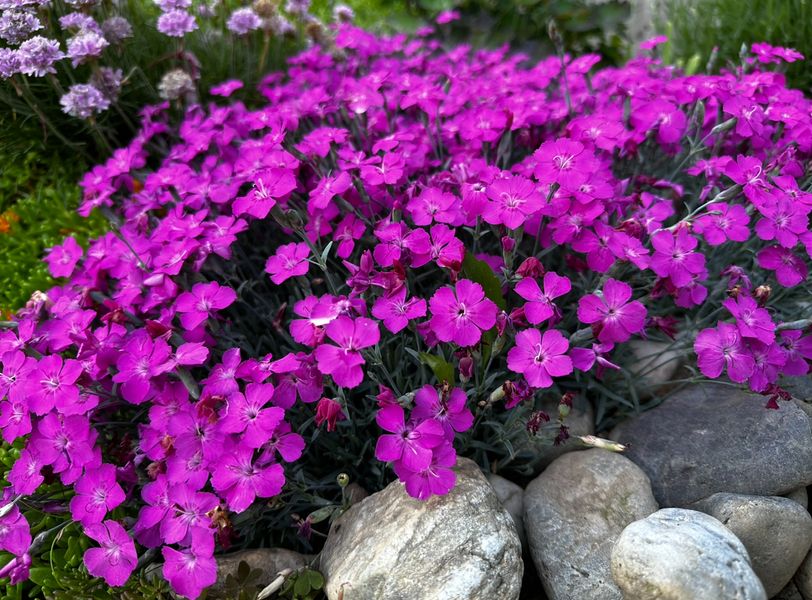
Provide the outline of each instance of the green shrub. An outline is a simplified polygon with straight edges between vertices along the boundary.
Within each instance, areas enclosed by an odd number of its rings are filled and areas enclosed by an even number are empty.
[[[34,152],[28,152],[21,158],[0,156],[3,169],[0,173],[0,313],[22,307],[34,291],[49,289],[54,283],[41,259],[45,249],[61,242],[65,237],[73,235],[80,244],[86,244],[88,238],[103,231],[102,220],[98,217],[83,219],[75,211],[79,198],[79,189],[76,183],[85,166],[80,162],[67,162],[57,156],[45,157]]]
[[[460,12],[462,18],[451,24],[450,29],[454,37],[481,46],[492,46],[506,43],[537,56],[556,51],[548,35],[548,23],[553,20],[561,34],[565,50],[572,53],[599,52],[610,62],[617,63],[626,57],[625,27],[630,11],[629,3],[624,0],[609,0],[602,2],[577,0],[411,0],[412,5],[425,12],[435,14],[441,10],[455,9]]]
[[[670,60],[677,64],[680,60],[685,64],[696,56],[703,66],[717,47],[717,68],[740,63],[739,55],[743,44],[749,49],[753,42],[765,42],[772,45],[793,47],[808,58],[812,56],[812,0],[752,0],[746,3],[746,11],[741,0],[662,0],[663,4],[657,29],[669,34]],[[806,90],[812,87],[812,69],[808,60],[789,64],[786,72],[790,86]]]

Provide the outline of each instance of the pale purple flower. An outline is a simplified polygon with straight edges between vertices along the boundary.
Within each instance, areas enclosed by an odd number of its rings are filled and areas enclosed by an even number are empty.
[[[56,74],[54,63],[64,58],[64,53],[60,50],[58,41],[45,38],[41,36],[36,36],[24,42],[20,46],[18,50],[18,54],[20,61],[20,71],[25,74],[37,77],[42,77],[48,74]]]
[[[177,9],[166,12],[158,18],[157,27],[161,33],[170,37],[182,37],[198,28],[194,16],[184,10]]]
[[[110,105],[110,99],[101,91],[92,84],[75,84],[70,87],[67,93],[60,98],[60,104],[64,113],[77,118],[87,119],[108,109]]]
[[[22,9],[11,9],[3,11],[0,15],[0,38],[11,45],[17,45],[29,38],[32,33],[43,28],[42,23],[32,11],[21,8]]]
[[[244,36],[253,31],[259,29],[263,23],[261,19],[251,7],[243,7],[233,11],[229,17],[226,25],[229,31],[238,36]]]
[[[18,51],[10,48],[0,48],[0,78],[7,79],[22,71],[21,70],[21,60]]]
[[[67,57],[71,59],[72,66],[76,67],[90,59],[99,58],[109,43],[101,34],[90,31],[83,31],[68,40],[67,45]]]
[[[126,18],[120,16],[114,15],[102,22],[101,28],[106,39],[110,44],[119,44],[124,40],[133,37],[133,31],[132,26]]]

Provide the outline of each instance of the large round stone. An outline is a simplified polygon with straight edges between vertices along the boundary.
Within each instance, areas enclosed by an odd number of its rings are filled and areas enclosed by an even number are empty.
[[[722,493],[717,493],[697,503],[691,507],[710,515],[722,522],[746,547],[754,570],[761,580],[769,597],[778,594],[790,581],[812,545],[812,516],[798,503],[784,497],[767,497]]]
[[[524,499],[525,512],[524,523],[532,557],[546,592],[551,600],[619,600],[621,596],[610,575],[610,554],[613,543],[628,524],[649,515],[657,509],[648,478],[639,467],[621,455],[597,449],[562,455],[526,488]]]
[[[321,570],[326,579],[326,592],[329,600],[488,600],[495,599],[514,600],[519,597],[523,572],[520,541],[513,520],[476,464],[466,459],[458,459],[456,487],[448,494],[422,501],[409,497],[400,482],[395,482],[353,506],[333,523],[320,559]]]
[[[706,384],[687,387],[667,399],[659,406],[623,423],[614,429],[610,437],[629,446],[627,456],[641,467],[650,477],[654,494],[661,506],[684,507],[718,492],[726,492],[770,496],[783,494],[812,483],[812,430],[808,416],[792,402],[782,402],[777,410],[766,409],[764,396],[744,392],[731,386]]]
[[[717,520],[703,513],[691,510],[670,508],[661,510],[626,527],[615,544],[611,556],[612,577],[622,591],[624,600],[718,600],[725,599],[748,600],[767,600],[764,588],[751,566],[747,551],[743,544]]]

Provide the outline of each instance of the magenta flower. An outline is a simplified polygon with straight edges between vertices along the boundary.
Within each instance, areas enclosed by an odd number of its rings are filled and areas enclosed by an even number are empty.
[[[310,249],[307,244],[303,243],[291,243],[280,246],[277,250],[275,254],[268,258],[265,267],[265,272],[270,274],[272,282],[278,285],[290,278],[307,274],[310,264],[308,259],[310,255]]]
[[[284,409],[277,407],[264,407],[274,395],[274,387],[269,384],[249,384],[246,389],[245,395],[238,393],[231,395],[228,400],[226,412],[219,422],[221,430],[226,433],[242,433],[240,443],[249,448],[258,448],[268,441],[276,428],[284,417]]]
[[[199,597],[204,589],[213,585],[217,579],[217,563],[213,557],[214,549],[214,539],[212,534],[208,532],[196,532],[189,547],[179,551],[167,546],[162,547],[162,554],[164,558],[163,575],[177,593],[189,599],[194,600]]]
[[[788,356],[784,349],[778,344],[766,344],[756,340],[750,339],[747,344],[754,361],[753,373],[748,380],[748,384],[752,390],[759,392],[763,392],[772,384],[776,382],[788,359]]]
[[[399,479],[404,482],[407,493],[412,497],[425,501],[434,495],[445,495],[453,489],[457,478],[452,468],[456,465],[457,456],[452,446],[444,444],[433,449],[430,464],[426,467],[416,471],[408,468],[404,462],[395,462],[393,468]]]
[[[332,376],[336,384],[343,387],[353,388],[359,385],[363,378],[363,371],[360,366],[366,363],[360,352],[361,349],[377,345],[380,339],[380,332],[375,321],[365,318],[352,319],[345,316],[340,316],[328,324],[325,331],[328,338],[338,345],[323,344],[314,350],[319,371],[324,374]]]
[[[409,212],[415,225],[425,226],[434,223],[452,223],[457,219],[459,212],[457,208],[460,198],[436,188],[428,187],[409,203]]]
[[[61,475],[61,480],[66,484],[73,483],[78,479],[85,465],[100,464],[100,451],[94,447],[97,434],[91,427],[86,417],[82,415],[61,416],[49,411],[38,423],[30,439],[28,447],[40,462],[40,465],[52,465],[53,471]]]
[[[113,377],[114,382],[121,384],[120,391],[125,400],[134,404],[139,404],[146,401],[154,391],[151,383],[153,379],[171,370],[175,365],[172,355],[171,347],[161,338],[153,340],[145,330],[137,330],[124,346],[116,364],[118,371]]]
[[[74,520],[79,522],[85,527],[101,523],[108,512],[114,509],[124,501],[126,495],[116,480],[116,467],[109,464],[103,464],[97,468],[87,469],[82,477],[76,483],[74,487],[76,494],[70,501],[70,509]]]
[[[697,336],[693,346],[698,358],[697,362],[700,370],[705,376],[712,378],[718,378],[726,367],[729,378],[738,383],[744,382],[752,375],[755,364],[752,355],[742,342],[741,336],[737,327],[731,324],[720,322],[716,328],[709,328],[702,330]]]
[[[567,375],[573,372],[572,360],[566,355],[569,345],[568,341],[558,330],[548,330],[542,335],[538,329],[528,329],[518,333],[516,337],[516,345],[509,351],[507,359],[508,368],[514,372],[523,374],[529,385],[536,388],[546,388],[552,386],[553,378]]]
[[[687,119],[684,113],[676,106],[670,102],[660,99],[656,99],[634,106],[631,115],[631,124],[637,130],[648,131],[656,127],[658,142],[665,144],[674,144],[682,138],[686,128]]]
[[[296,189],[297,184],[292,172],[287,169],[272,168],[260,171],[253,179],[254,187],[244,196],[239,197],[233,202],[232,209],[234,216],[249,215],[261,219],[265,219],[278,200],[283,198]]]
[[[277,428],[272,436],[263,448],[266,451],[261,460],[274,460],[276,453],[284,460],[288,462],[293,462],[299,459],[303,452],[305,445],[304,439],[296,433],[292,432],[291,426],[287,423],[283,421]]]
[[[676,288],[683,286],[691,282],[694,276],[703,272],[705,268],[705,260],[704,255],[693,251],[699,241],[684,228],[680,228],[674,234],[670,231],[661,231],[651,236],[651,243],[655,250],[650,262],[651,269],[661,277],[669,277]]]
[[[524,306],[525,315],[530,324],[539,324],[553,317],[559,309],[552,303],[554,299],[568,293],[571,289],[571,281],[566,277],[560,276],[553,272],[549,272],[544,275],[543,281],[544,291],[542,291],[535,279],[528,277],[524,278],[516,284],[515,290],[518,295],[528,301]]]
[[[33,448],[33,443],[30,443],[28,447],[22,450],[19,457],[15,462],[8,474],[8,479],[11,484],[11,489],[17,494],[29,495],[34,493],[39,486],[44,481],[44,477],[41,473],[42,467],[45,466],[45,462]]]
[[[787,359],[783,369],[784,373],[791,376],[799,376],[804,375],[811,369],[808,361],[812,361],[812,336],[802,336],[802,332],[797,330],[786,330],[780,332],[780,336],[778,342],[782,347],[786,353]]]
[[[10,444],[20,437],[26,435],[32,431],[32,426],[30,414],[28,407],[25,402],[18,400],[5,400],[0,403],[0,430],[5,441]]]
[[[382,296],[376,300],[372,308],[372,314],[377,318],[383,321],[384,326],[392,333],[398,333],[406,327],[410,320],[425,316],[427,308],[426,301],[420,298],[411,298],[406,301],[407,290],[404,286],[390,296]]]
[[[308,208],[312,213],[326,209],[334,197],[344,194],[352,185],[352,180],[350,175],[346,172],[341,171],[336,177],[328,177],[321,179],[316,187],[310,192],[309,197]]]
[[[579,321],[590,324],[597,330],[596,336],[600,342],[606,343],[613,342],[623,342],[627,340],[634,334],[643,331],[647,312],[644,306],[638,301],[630,301],[632,294],[632,288],[627,284],[610,278],[605,282],[602,295],[592,294],[582,297],[579,301],[577,313]]]
[[[91,525],[84,528],[84,534],[100,544],[100,548],[89,548],[84,555],[84,563],[91,575],[95,577],[101,577],[109,585],[115,587],[123,586],[137,565],[137,556],[134,544],[122,525],[115,521],[107,520],[102,523]]]
[[[438,422],[432,419],[406,422],[403,408],[399,405],[394,404],[383,407],[377,412],[376,421],[381,428],[391,433],[380,436],[376,445],[375,454],[378,459],[384,462],[402,462],[405,467],[412,471],[419,471],[426,468],[431,464],[432,456],[432,448],[439,446],[445,442],[445,432],[443,426]]]
[[[423,229],[416,229],[409,233],[404,240],[404,247],[412,252],[412,266],[416,268],[424,265],[433,260],[441,267],[459,270],[463,261],[465,252],[464,244],[457,238],[453,229],[441,224],[432,227],[428,235]]]
[[[525,223],[527,218],[540,210],[544,203],[544,199],[532,181],[517,175],[512,175],[508,177],[496,179],[487,187],[486,194],[491,201],[487,206],[483,215],[484,220],[492,224],[501,224],[510,229],[516,229]]]
[[[434,420],[442,425],[445,432],[446,438],[449,442],[453,441],[456,432],[464,432],[472,427],[474,419],[473,415],[467,407],[467,396],[463,389],[453,388],[447,396],[439,394],[437,388],[431,385],[424,385],[415,393],[415,407],[411,414],[411,418],[420,421]]]
[[[150,548],[154,548],[162,545],[162,538],[160,531],[162,522],[173,513],[173,505],[169,498],[169,483],[165,474],[159,474],[154,481],[145,484],[141,491],[141,496],[146,504],[140,510],[133,532],[136,539],[140,544]]]
[[[769,241],[774,240],[784,247],[790,249],[797,244],[800,236],[809,230],[808,226],[809,220],[808,214],[812,210],[812,206],[807,206],[787,197],[768,202],[758,208],[762,218],[756,223],[755,230],[760,239]]]
[[[727,241],[746,242],[750,237],[749,218],[744,207],[738,204],[731,205],[719,203],[708,205],[706,213],[695,220],[694,231],[704,237],[708,244],[715,247]]]
[[[557,183],[567,190],[577,190],[581,184],[588,180],[591,169],[592,158],[585,150],[584,145],[579,142],[564,138],[544,142],[533,155],[536,162],[534,174],[538,181],[542,183]]]
[[[429,303],[432,314],[430,326],[439,340],[445,342],[453,342],[463,347],[473,346],[479,342],[483,331],[489,330],[496,324],[497,306],[487,298],[481,285],[463,278],[457,282],[454,288],[442,287],[432,297]]]
[[[775,271],[776,278],[779,284],[786,287],[793,287],[806,280],[808,274],[808,270],[807,266],[803,260],[797,256],[789,249],[778,246],[771,246],[761,250],[757,256],[757,261],[760,267]]]
[[[767,310],[759,307],[757,301],[751,297],[741,294],[735,299],[729,298],[721,303],[736,319],[738,329],[742,337],[755,339],[769,345],[775,341],[775,330],[776,326]]]
[[[19,506],[15,505],[9,509],[7,513],[0,518],[0,549],[15,555],[20,556],[28,552],[32,542],[29,523],[20,511]],[[5,505],[13,500],[13,495],[7,487],[2,496],[2,504]]]
[[[50,272],[53,277],[71,277],[77,263],[83,254],[83,250],[73,237],[68,237],[61,245],[55,246],[49,249],[45,261],[48,263]]]
[[[237,298],[236,292],[229,287],[221,286],[215,281],[207,284],[199,283],[194,285],[191,291],[180,294],[175,302],[175,309],[180,315],[180,322],[186,330],[193,330],[210,317],[213,311],[224,309],[231,305]]]
[[[195,531],[207,531],[211,524],[211,518],[206,515],[220,504],[215,495],[209,493],[196,491],[187,485],[174,485],[169,488],[168,496],[170,501],[174,506],[174,513],[162,522],[160,532],[165,543],[176,543],[187,544],[191,542],[192,536]]]
[[[225,452],[214,468],[211,482],[213,487],[228,504],[230,510],[239,513],[249,508],[256,498],[270,498],[280,494],[286,480],[281,465],[274,463],[262,464],[254,460],[254,450],[249,447],[236,444],[230,452]]]
[[[69,359],[65,361],[58,355],[50,355],[42,358],[38,363],[36,369],[29,374],[26,389],[29,407],[32,412],[38,415],[43,415],[51,410],[58,404],[65,407],[70,406],[78,402],[79,398],[79,390],[76,383],[83,371],[80,361]]]
[[[208,377],[202,381],[209,393],[213,395],[227,396],[239,391],[239,386],[236,380],[236,373],[241,364],[240,348],[232,348],[223,353],[222,363],[214,366],[211,370]]]

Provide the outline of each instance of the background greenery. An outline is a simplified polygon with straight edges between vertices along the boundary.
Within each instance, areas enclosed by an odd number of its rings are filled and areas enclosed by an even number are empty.
[[[689,62],[694,55],[698,56],[700,64],[704,66],[714,49],[718,49],[717,67],[740,63],[739,55],[743,43],[749,48],[753,42],[766,42],[774,45],[792,47],[804,54],[807,60],[789,64],[786,72],[789,85],[809,92],[812,84],[812,0],[659,0],[661,7],[658,18],[658,30],[669,34],[670,58],[675,61]]]

